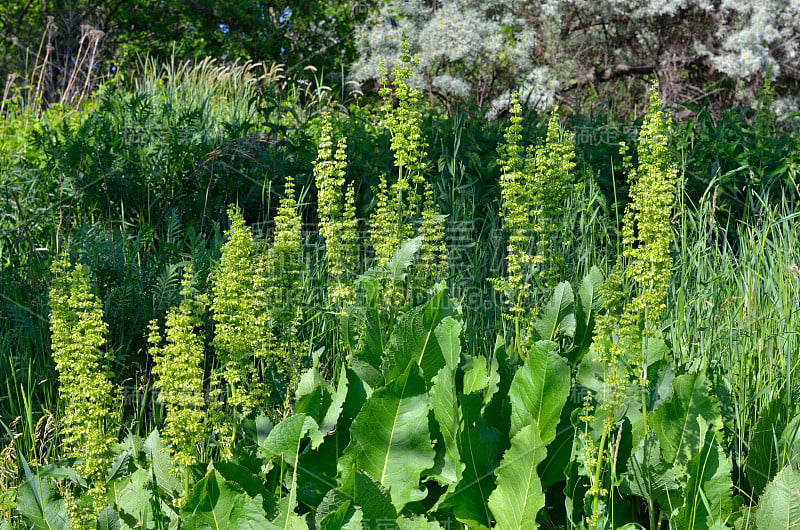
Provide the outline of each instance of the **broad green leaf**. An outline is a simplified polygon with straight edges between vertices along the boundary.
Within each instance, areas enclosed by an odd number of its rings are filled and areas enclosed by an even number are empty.
[[[487,358],[481,356],[467,356],[467,364],[464,369],[463,384],[463,393],[470,394],[480,392],[488,387],[490,381]]]
[[[111,483],[109,487],[109,494],[113,499],[123,528],[133,528],[139,525],[143,528],[155,528],[157,512],[166,508],[153,494],[153,488],[149,472],[144,469],[138,469],[131,474]]]
[[[278,423],[268,436],[263,447],[270,453],[282,459],[288,466],[286,478],[288,494],[281,502],[283,507],[276,526],[289,528],[294,524],[292,516],[297,500],[298,466],[301,444],[307,434],[312,436],[312,449],[316,447],[314,438],[319,432],[318,427],[313,419],[303,414],[297,414]]]
[[[413,239],[402,242],[400,248],[395,252],[390,261],[386,264],[385,268],[387,272],[389,280],[395,283],[399,283],[404,281],[406,276],[406,271],[413,261],[416,254],[421,247],[423,238],[420,236]]]
[[[279,515],[272,521],[272,525],[282,530],[308,530],[308,527],[304,520],[293,511],[296,505],[292,496],[291,495],[283,498],[278,504]]]
[[[181,512],[183,523],[181,527],[189,529],[207,529],[220,530],[234,528],[245,530],[270,529],[276,528],[265,517],[261,507],[261,499],[253,499],[241,488],[237,485],[224,479],[210,464],[205,477],[195,484]]]
[[[144,442],[143,449],[147,458],[149,469],[152,473],[156,483],[161,490],[165,492],[173,498],[179,496],[183,488],[182,482],[179,478],[173,471],[171,460],[168,454],[169,450],[161,441],[159,433],[156,428]]]
[[[553,341],[561,337],[573,337],[576,329],[576,322],[574,312],[574,297],[572,289],[568,282],[562,282],[557,285],[551,298],[544,307],[539,315],[533,323],[533,329],[538,339]]]
[[[343,409],[348,393],[348,379],[346,366],[343,362],[339,374],[339,380],[333,393],[331,401],[327,410],[319,423],[319,430],[325,435],[336,426]]]
[[[346,500],[340,504],[336,510],[328,513],[322,518],[317,521],[317,527],[321,530],[341,530],[349,519],[354,515],[355,511],[350,500]]]
[[[446,363],[445,355],[435,332],[444,318],[454,316],[454,311],[441,290],[423,306],[412,309],[401,315],[387,345],[382,367],[383,381],[387,383],[402,374],[410,363],[417,364],[421,369],[425,382],[429,385],[431,380]],[[447,339],[444,344],[451,347],[450,356],[454,355],[452,342],[452,338],[447,337],[447,331],[443,330],[440,334]],[[451,324],[446,325],[451,327],[450,332],[454,331]]]
[[[796,465],[800,463],[800,418],[795,418],[787,423],[788,413],[784,394],[778,394],[768,405],[760,415],[750,440],[750,445],[745,467],[749,481],[756,496],[761,494],[768,483],[783,466],[789,463]]]
[[[347,442],[341,440],[345,439],[345,433],[340,433],[338,429],[335,433],[327,437],[319,448],[301,453],[299,457],[297,491],[298,499],[305,505],[315,507],[319,504],[330,489],[336,487],[338,452]]]
[[[421,377],[417,365],[412,362],[401,376],[374,392],[367,400],[351,427],[351,446],[347,449],[354,456],[357,468],[375,479],[380,485],[389,490],[394,506],[399,510],[409,502],[420,500],[427,494],[419,486],[421,473],[433,466],[435,453],[431,443],[428,421],[428,400],[425,383]]]
[[[430,396],[430,404],[439,428],[439,432],[444,449],[444,463],[438,477],[441,484],[454,486],[460,480],[464,465],[461,461],[458,449],[458,441],[461,423],[461,416],[458,404],[455,385],[455,371],[447,366],[441,368],[439,372],[433,379],[433,384],[429,392]]]
[[[108,506],[98,514],[97,530],[121,530],[121,524],[119,516],[112,507]]]
[[[571,363],[576,364],[582,359],[592,343],[595,315],[602,305],[601,289],[603,282],[602,272],[594,265],[583,279],[578,289],[575,311],[576,327],[572,347],[567,354],[567,358]]]
[[[132,449],[128,448],[118,454],[107,471],[106,476],[106,481],[111,481],[118,478],[128,471],[128,467],[131,461]]]
[[[314,419],[319,424],[327,411],[332,399],[333,392],[330,386],[321,375],[319,371],[319,351],[313,354],[312,366],[306,371],[302,375],[297,385],[295,393],[295,405],[294,410],[295,414],[303,413]]]
[[[268,517],[273,515],[276,508],[273,496],[266,488],[263,478],[255,474],[243,466],[230,462],[217,462],[213,464],[216,473],[227,481],[239,487],[249,496],[254,499],[261,498],[263,510]]]
[[[508,394],[517,366],[509,361],[504,341],[502,336],[497,336],[489,369],[488,387],[484,390],[484,405],[481,412],[482,416],[487,419],[490,425],[502,433],[510,433],[510,404],[508,398]]]
[[[453,370],[458,366],[461,356],[461,340],[462,326],[460,322],[451,316],[447,316],[441,320],[434,331],[441,352],[447,367]]]
[[[623,491],[640,497],[651,503],[665,497],[668,492],[678,489],[678,484],[671,464],[663,459],[658,438],[651,430],[638,445],[631,457],[628,464],[628,471],[625,476],[622,486]]]
[[[490,496],[488,503],[497,523],[496,528],[512,530],[524,528],[537,529],[536,516],[545,504],[545,498],[537,471],[537,467],[544,459],[547,452],[540,436],[538,426],[531,424],[521,429],[511,440],[511,446],[506,452],[497,471],[497,487]]]
[[[492,517],[488,505],[488,498],[495,487],[494,474],[498,464],[500,449],[500,432],[489,426],[485,419],[480,416],[481,396],[461,394],[458,396],[464,418],[464,424],[459,441],[459,450],[465,466],[461,480],[445,502],[445,506],[452,506],[456,519],[474,527],[491,527]]]
[[[719,431],[723,427],[716,400],[710,395],[707,379],[701,372],[679,376],[673,380],[673,396],[651,414],[651,424],[658,438],[665,460],[673,465],[679,482],[683,482],[688,462],[700,452],[711,429]]]
[[[262,446],[271,454],[280,457],[290,466],[296,465],[301,443],[305,436],[310,432],[318,429],[313,419],[303,414],[296,414],[278,423],[272,430]]]
[[[337,487],[330,489],[324,496],[320,503],[315,508],[315,522],[317,527],[321,528],[324,520],[328,519],[327,526],[330,528],[341,528],[341,526],[335,526],[337,521],[341,521],[340,516],[336,513],[342,511],[342,507],[348,507],[343,511],[348,512],[353,512],[353,497],[343,492]]]
[[[28,465],[21,453],[18,453],[27,479],[19,486],[17,494],[17,509],[26,521],[35,529],[61,530],[68,528],[66,509],[64,500],[48,483],[46,479],[39,479],[32,474]]]
[[[312,367],[303,374],[297,388],[296,397],[295,414],[303,413],[313,418],[318,425],[318,433],[315,438],[323,437],[335,426],[341,412],[347,393],[347,376],[344,364],[340,373],[339,381],[335,390],[319,373],[319,358],[316,354]]]
[[[694,529],[719,529],[726,528],[733,509],[732,492],[733,486],[731,476],[732,464],[713,435],[708,435],[703,450],[688,463],[689,480],[683,494],[685,501],[683,506],[672,520],[677,528]]]
[[[357,373],[362,382],[374,388],[382,378],[380,370],[386,344],[381,327],[382,317],[376,306],[369,306],[364,311],[364,323],[363,344],[350,361],[350,369]]]
[[[533,423],[537,425],[545,446],[554,440],[557,426],[559,422],[561,411],[565,404],[570,392],[570,370],[565,360],[555,352],[555,343],[542,341],[529,348],[524,365],[517,370],[509,390],[509,397],[511,404],[511,426],[510,437],[514,437],[522,428]]]
[[[781,470],[767,486],[760,499],[756,514],[756,530],[779,530],[800,527],[800,473],[788,466]]]
[[[566,472],[571,458],[573,442],[575,431],[571,424],[571,413],[580,406],[576,396],[572,393],[561,413],[560,421],[556,430],[556,437],[547,447],[547,456],[538,469],[542,485],[544,490],[567,479]]]
[[[341,491],[351,499],[356,506],[360,508],[362,515],[361,519],[365,528],[378,528],[387,521],[394,521],[397,515],[392,496],[383,486],[361,471],[356,471],[342,486]]]

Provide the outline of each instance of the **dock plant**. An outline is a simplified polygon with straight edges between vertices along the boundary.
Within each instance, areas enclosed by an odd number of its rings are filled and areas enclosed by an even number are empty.
[[[257,401],[260,396],[259,377],[254,348],[259,342],[261,323],[260,314],[264,309],[259,307],[254,293],[255,273],[255,254],[252,234],[238,208],[230,207],[228,213],[231,224],[227,234],[227,241],[222,245],[220,263],[213,276],[211,309],[214,323],[214,337],[212,342],[227,391],[228,404],[236,411],[245,416],[258,407]]]
[[[153,359],[153,371],[159,388],[158,400],[165,405],[166,415],[162,438],[174,451],[173,460],[185,468],[199,461],[199,449],[207,436],[206,409],[204,390],[204,343],[201,318],[208,306],[206,297],[196,291],[193,285],[194,273],[191,266],[187,265],[182,278],[181,303],[169,310],[166,317],[165,334],[161,334],[155,321],[151,322],[149,335],[150,353]],[[187,479],[188,470],[184,470]]]
[[[297,336],[304,317],[301,285],[303,269],[303,242],[301,230],[301,218],[294,187],[294,180],[288,176],[275,219],[274,237],[272,243],[257,265],[258,275],[256,291],[261,309],[267,316],[268,331],[263,337],[260,356],[274,367],[277,373],[286,385],[286,396],[290,396],[298,380],[303,358],[307,353],[307,344]]]
[[[89,482],[87,494],[88,502],[79,501],[73,497],[66,502],[72,528],[93,528],[98,514],[106,505],[106,472],[113,459],[112,445],[116,442],[115,432],[120,404],[119,393],[108,377],[108,365],[112,360],[109,350],[105,349],[108,325],[104,322],[102,304],[92,290],[89,272],[81,263],[72,265],[67,255],[63,254],[51,265],[54,278],[50,293],[50,324],[52,352],[59,378],[59,395],[64,405],[62,421],[62,433],[67,455],[79,459],[75,469]]]
[[[390,134],[390,147],[393,154],[397,175],[396,179],[381,177],[376,207],[370,219],[370,231],[378,267],[386,266],[403,243],[416,235],[422,236],[420,252],[421,259],[410,275],[409,288],[412,297],[430,290],[436,282],[445,280],[448,272],[445,226],[445,218],[439,214],[430,180],[426,179],[427,165],[426,145],[422,133],[422,115],[419,104],[421,91],[412,84],[412,69],[418,59],[411,56],[405,44],[398,64],[391,71],[393,78],[390,84],[388,71],[382,70],[380,94],[383,100],[382,110],[384,123]],[[389,299],[397,299],[396,286],[388,286]]]
[[[340,312],[345,307],[355,305],[356,295],[354,280],[358,263],[358,225],[355,213],[355,195],[352,183],[346,184],[345,180],[347,161],[347,139],[343,136],[338,139],[335,150],[333,144],[333,125],[329,115],[323,124],[317,158],[314,164],[314,176],[318,191],[319,232],[324,241],[328,281],[328,297]]]

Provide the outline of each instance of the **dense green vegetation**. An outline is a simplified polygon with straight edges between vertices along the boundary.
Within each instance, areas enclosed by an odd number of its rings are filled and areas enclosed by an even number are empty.
[[[375,98],[328,82],[287,46],[275,52],[299,67],[146,59],[95,87],[88,77],[75,76],[74,89],[36,89],[43,70],[35,65],[1,104],[0,147],[0,512],[3,528],[675,528],[789,528],[800,524],[798,334],[800,319],[798,133],[773,115],[771,84],[761,86],[758,110],[685,105],[681,122],[663,104],[658,83],[652,83],[639,111],[623,118],[601,107],[585,115],[563,107],[542,113],[512,92],[507,112],[489,121],[474,105],[433,107],[413,82],[419,63],[406,48],[389,73],[383,68]],[[190,40],[180,55],[256,59],[246,26],[227,30],[213,45]],[[219,20],[196,5],[166,2],[164,46],[188,17],[202,35]],[[220,7],[269,9],[268,3],[229,2]],[[110,21],[142,14],[123,5]],[[36,25],[31,10],[19,22]],[[15,12],[0,7],[0,22]]]

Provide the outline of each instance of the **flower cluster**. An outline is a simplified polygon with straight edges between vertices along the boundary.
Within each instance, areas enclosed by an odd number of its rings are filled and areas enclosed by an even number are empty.
[[[163,437],[175,452],[173,460],[186,467],[198,462],[198,449],[207,434],[205,419],[205,401],[203,388],[204,376],[204,344],[201,318],[207,307],[207,297],[197,293],[192,284],[194,275],[191,265],[186,266],[182,281],[181,300],[180,305],[169,310],[166,317],[166,332],[163,338],[155,320],[151,322],[148,340],[154,363],[152,372],[156,376],[160,387],[159,400],[165,404],[167,413]]]
[[[314,174],[318,192],[319,231],[325,242],[328,274],[330,278],[329,295],[331,300],[343,307],[354,304],[356,294],[352,280],[358,263],[358,247],[357,220],[355,214],[355,195],[352,183],[347,186],[343,199],[342,192],[345,185],[345,177],[347,161],[346,154],[347,143],[345,137],[340,137],[334,153],[333,146],[333,127],[330,116],[324,122],[316,161],[314,165]]]
[[[227,234],[227,240],[223,245],[219,265],[213,276],[213,300],[211,305],[215,334],[212,342],[229,391],[228,402],[246,416],[258,405],[249,391],[252,386],[258,395],[260,388],[254,354],[261,333],[263,318],[259,318],[264,309],[258,306],[254,291],[255,254],[252,234],[238,208],[232,207],[227,211],[231,224]]]
[[[91,290],[88,272],[80,263],[72,267],[67,256],[61,256],[52,265],[54,278],[50,293],[50,322],[52,353],[59,376],[59,396],[64,401],[63,434],[69,455],[80,459],[77,469],[91,484],[88,494],[90,504],[68,502],[72,526],[76,528],[92,527],[97,515],[105,506],[105,475],[113,457],[111,446],[116,440],[110,432],[119,409],[119,395],[106,374],[105,364],[111,361],[110,352],[103,351],[109,326],[103,321],[103,309],[99,299]]]
[[[407,43],[403,43],[401,60],[392,71],[394,79],[390,85],[387,72],[383,69],[381,77],[384,121],[391,135],[391,147],[397,169],[397,179],[391,182],[382,176],[378,194],[377,207],[370,219],[370,230],[378,266],[386,265],[403,242],[416,234],[423,236],[419,262],[412,273],[411,284],[412,292],[423,292],[429,289],[437,282],[446,278],[448,271],[447,251],[445,237],[444,217],[439,214],[431,184],[425,179],[426,163],[426,148],[421,129],[422,116],[419,104],[419,90],[411,84],[412,70],[418,60],[408,55]],[[388,286],[390,296],[395,295],[393,286]],[[418,223],[418,229],[414,230],[414,223]]]

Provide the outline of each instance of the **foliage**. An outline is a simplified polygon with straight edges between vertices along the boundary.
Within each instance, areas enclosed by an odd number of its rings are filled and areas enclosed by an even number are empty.
[[[771,119],[762,112],[749,141],[725,151],[719,145],[736,140],[735,120],[677,129],[655,103],[647,112],[636,150],[587,143],[580,128],[622,126],[603,115],[573,118],[572,142],[557,120],[519,111],[512,123],[521,139],[500,142],[507,123],[427,114],[396,81],[412,73],[397,69],[383,109],[349,107],[346,113],[323,95],[294,93],[280,72],[261,84],[259,67],[227,68],[206,64],[153,70],[132,95],[121,88],[72,111],[20,118],[3,129],[3,183],[25,201],[5,195],[0,340],[4,466],[0,466],[1,506],[10,526],[60,526],[80,510],[87,526],[106,528],[240,526],[245,528],[440,527],[745,528],[791,516],[792,473],[800,460],[797,441],[797,216],[788,168],[774,178],[722,181],[687,158],[753,162],[768,150]],[[70,323],[70,338],[87,322],[104,329],[94,368],[124,399],[104,416],[107,453],[94,481],[82,471],[85,460],[71,456],[53,376],[44,292],[66,281],[45,271],[66,238],[73,257],[95,273],[91,318]],[[508,170],[497,164],[497,144],[517,148],[514,160],[523,175],[517,196],[546,202],[521,210],[527,287],[520,333],[510,329],[506,302],[485,279],[504,276],[503,203]],[[372,193],[385,174],[385,205],[404,234],[380,260],[370,239],[343,229],[378,208]],[[675,159],[695,186],[667,213],[671,192],[650,196],[675,177]],[[425,219],[443,223],[447,269],[438,269]],[[533,266],[542,240],[563,251],[555,268]],[[332,265],[337,241],[354,243],[356,266]],[[166,335],[147,356],[147,322],[155,320]],[[332,300],[336,283],[347,287],[348,304]],[[115,130],[145,120],[133,139]],[[195,271],[190,290],[181,291],[181,271]],[[416,182],[401,194],[389,195],[398,182]],[[183,380],[192,390],[169,394]],[[163,134],[180,122],[183,133]],[[175,424],[183,405],[187,421]],[[774,145],[791,145],[789,134]],[[92,491],[101,482],[107,495]]]
[[[150,55],[165,60],[171,58],[176,62],[216,57],[228,63],[249,61],[266,63],[309,64],[329,72],[338,70],[353,56],[354,44],[351,38],[354,24],[363,19],[367,12],[340,1],[320,5],[294,1],[289,2],[244,0],[229,0],[214,3],[153,0],[131,4],[124,2],[112,5],[96,0],[47,1],[36,3],[23,3],[0,7],[0,78],[8,84],[3,99],[18,92],[25,103],[38,107],[43,103],[67,103],[86,98],[105,78],[129,74],[141,56]]]

